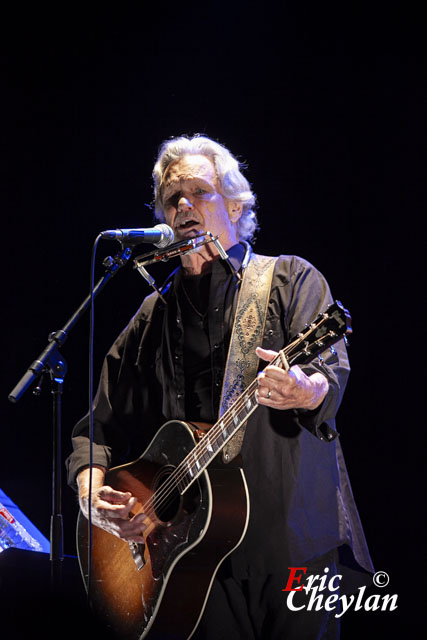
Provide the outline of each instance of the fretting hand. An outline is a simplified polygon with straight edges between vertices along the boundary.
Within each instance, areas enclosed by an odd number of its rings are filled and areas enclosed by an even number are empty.
[[[329,385],[327,378],[319,371],[307,376],[298,365],[294,365],[287,371],[275,365],[268,365],[257,377],[258,386],[257,395],[258,404],[281,410],[296,409],[316,409],[323,401],[328,391]],[[257,347],[256,353],[264,361],[271,362],[279,353]]]

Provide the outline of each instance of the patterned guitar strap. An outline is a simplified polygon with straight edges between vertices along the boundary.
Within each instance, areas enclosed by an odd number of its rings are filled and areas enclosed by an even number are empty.
[[[273,272],[277,257],[270,257],[253,254],[243,274],[243,280],[240,288],[238,301],[228,353],[223,383],[219,414],[220,418],[256,377],[258,364],[258,358],[255,351],[256,346],[260,346],[263,337]],[[246,428],[245,422],[225,446],[222,454],[224,462],[228,463],[240,452]]]

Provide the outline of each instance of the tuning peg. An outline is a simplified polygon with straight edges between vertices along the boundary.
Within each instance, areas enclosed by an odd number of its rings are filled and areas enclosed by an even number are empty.
[[[324,358],[320,355],[318,355],[318,361],[320,366],[323,366],[324,364]]]
[[[332,346],[331,345],[330,350],[331,354],[335,356],[336,355],[337,355],[336,349]]]

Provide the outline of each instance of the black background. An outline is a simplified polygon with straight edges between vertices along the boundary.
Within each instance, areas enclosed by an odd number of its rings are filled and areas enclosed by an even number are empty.
[[[158,146],[165,138],[184,133],[203,133],[221,142],[247,164],[246,174],[258,197],[261,228],[255,246],[258,253],[303,255],[324,273],[335,295],[351,311],[354,330],[350,350],[352,376],[337,420],[353,488],[376,569],[389,572],[391,584],[383,591],[399,594],[398,611],[347,614],[343,619],[343,640],[374,631],[384,638],[391,629],[406,629],[415,621],[421,551],[417,493],[417,457],[421,452],[422,421],[411,418],[411,407],[423,406],[409,359],[417,340],[409,339],[419,317],[423,281],[415,266],[415,250],[407,232],[417,230],[422,213],[422,137],[425,115],[422,77],[426,62],[419,19],[408,6],[317,3],[314,8],[304,3],[247,3],[240,2],[150,6],[135,1],[97,10],[70,4],[55,8],[18,8],[3,15],[2,34],[2,300],[3,342],[0,486],[48,538],[51,507],[52,437],[49,383],[39,399],[28,392],[15,407],[6,397],[45,345],[49,332],[61,328],[89,291],[90,255],[94,239],[103,228],[151,226],[151,171]],[[138,307],[149,286],[128,264],[95,302],[95,376],[99,371],[104,353]],[[63,458],[69,454],[72,424],[87,410],[88,316],[73,331],[62,351],[69,367],[63,402]],[[74,535],[77,501],[64,480],[63,503],[66,554],[75,554]],[[97,253],[97,276],[102,275],[101,259],[119,248],[106,241]],[[166,272],[163,266],[150,269],[160,282]]]

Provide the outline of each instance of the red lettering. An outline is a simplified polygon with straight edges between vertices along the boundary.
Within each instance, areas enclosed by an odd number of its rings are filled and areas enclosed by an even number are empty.
[[[300,591],[304,588],[302,584],[296,588],[292,588],[292,583],[296,581],[299,585],[300,584],[302,576],[307,571],[307,567],[288,567],[290,573],[288,581],[286,587],[281,591]],[[304,573],[296,576],[296,571],[301,571]]]
[[[4,517],[8,522],[13,524],[15,521],[15,520],[8,510],[4,507],[3,506],[0,510],[0,515]]]

